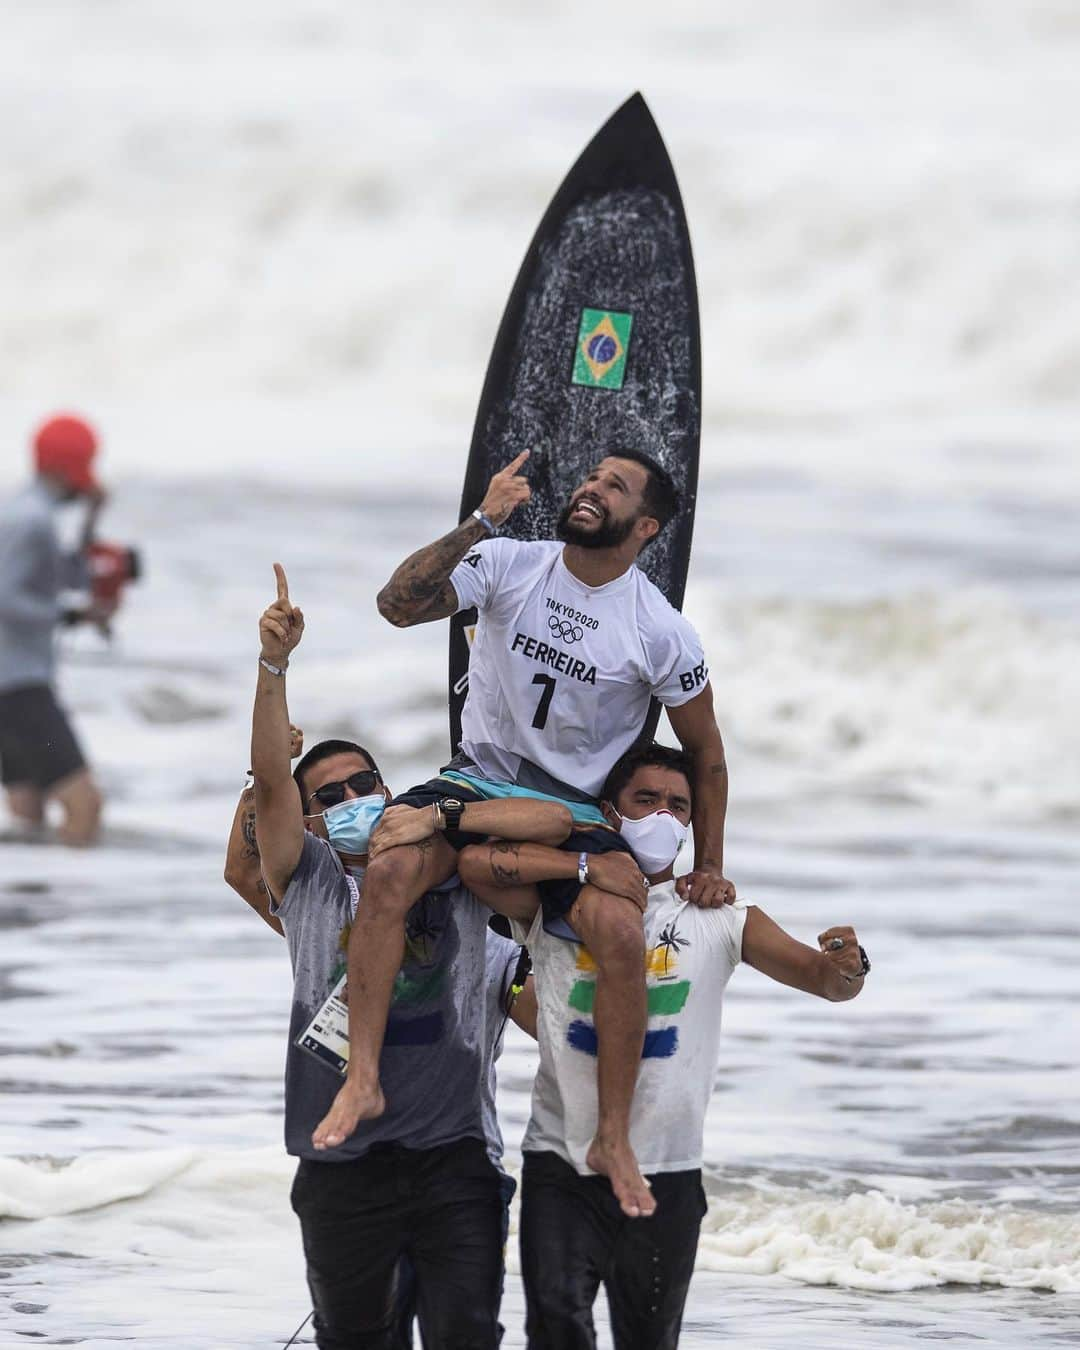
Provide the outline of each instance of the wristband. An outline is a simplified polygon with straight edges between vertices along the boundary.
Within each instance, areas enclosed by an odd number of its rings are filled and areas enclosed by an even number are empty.
[[[471,513],[471,517],[483,526],[489,535],[494,535],[496,532],[496,528],[493,522],[479,507]]]
[[[279,677],[284,676],[288,663],[281,667],[276,666],[260,655],[259,660],[259,665],[273,675]]]
[[[588,853],[584,851],[579,854],[578,863],[578,877],[579,883],[583,886],[589,882]]]

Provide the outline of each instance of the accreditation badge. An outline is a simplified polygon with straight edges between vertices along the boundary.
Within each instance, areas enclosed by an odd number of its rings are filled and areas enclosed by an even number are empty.
[[[313,1055],[340,1075],[345,1077],[349,1055],[349,1039],[348,1006],[345,1001],[347,974],[342,974],[332,991],[307,1027],[296,1039],[297,1046]]]
[[[310,1053],[341,1076],[346,1074],[349,1056],[349,1029],[346,987],[347,971],[341,975],[323,1004],[307,1027],[296,1039],[295,1045]],[[355,878],[346,873],[344,877],[349,897],[350,920],[354,922],[360,897],[359,887]]]

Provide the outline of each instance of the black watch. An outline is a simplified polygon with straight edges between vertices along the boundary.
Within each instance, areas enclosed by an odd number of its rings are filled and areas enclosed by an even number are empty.
[[[858,949],[862,966],[861,971],[856,975],[845,975],[844,978],[847,982],[853,982],[864,977],[871,971],[871,963],[864,948],[859,944]]]
[[[441,800],[439,804],[443,817],[445,830],[457,830],[460,826],[461,819],[465,804],[459,799],[447,797]]]

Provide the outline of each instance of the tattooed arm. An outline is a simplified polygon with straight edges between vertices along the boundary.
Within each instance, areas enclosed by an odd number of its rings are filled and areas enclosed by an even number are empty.
[[[569,859],[570,855],[548,846],[493,839],[486,843],[468,846],[458,854],[458,874],[465,887],[496,912],[526,924],[530,924],[539,906],[539,895],[535,882],[556,874],[543,868],[543,860]],[[541,866],[529,868],[530,855],[541,860]],[[522,853],[526,859],[524,875],[522,869]]]
[[[377,597],[378,612],[396,627],[407,627],[449,617],[458,610],[458,595],[449,576],[471,546],[487,536],[485,525],[470,516],[459,526],[435,542],[415,552],[400,565]],[[479,510],[496,526],[501,525],[518,505],[528,501],[530,493],[528,482],[518,473],[530,452],[524,450],[492,479]]]
[[[667,708],[669,721],[682,747],[693,755],[695,765],[692,821],[695,844],[694,870],[677,881],[678,895],[704,907],[713,907],[735,900],[735,888],[723,875],[724,853],[724,831],[728,797],[728,774],[723,743],[714,712],[711,685],[707,682],[700,693],[680,706]]]
[[[538,882],[558,879],[577,880],[579,852],[528,842],[492,840],[483,844],[466,847],[458,856],[458,871],[463,884],[494,911],[527,923],[534,916],[539,903]],[[598,889],[628,898],[644,911],[647,892],[639,867],[630,854],[615,851],[589,856],[590,884]]]
[[[380,614],[394,626],[402,628],[451,617],[458,609],[458,596],[449,576],[471,546],[488,535],[485,527],[470,516],[464,523],[437,541],[415,552],[400,565],[377,596],[377,606]]]
[[[224,879],[276,933],[284,937],[280,921],[269,913],[270,897],[261,876],[261,868],[255,833],[255,805],[253,788],[245,788],[238,803],[228,841]]]

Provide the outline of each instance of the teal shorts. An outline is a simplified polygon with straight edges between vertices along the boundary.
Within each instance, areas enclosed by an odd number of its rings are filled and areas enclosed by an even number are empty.
[[[439,780],[447,780],[466,788],[484,800],[498,800],[512,798],[528,798],[559,803],[567,807],[571,812],[575,826],[610,828],[601,810],[596,806],[581,802],[568,800],[557,796],[517,785],[495,782],[471,776],[448,768],[440,773]]]

